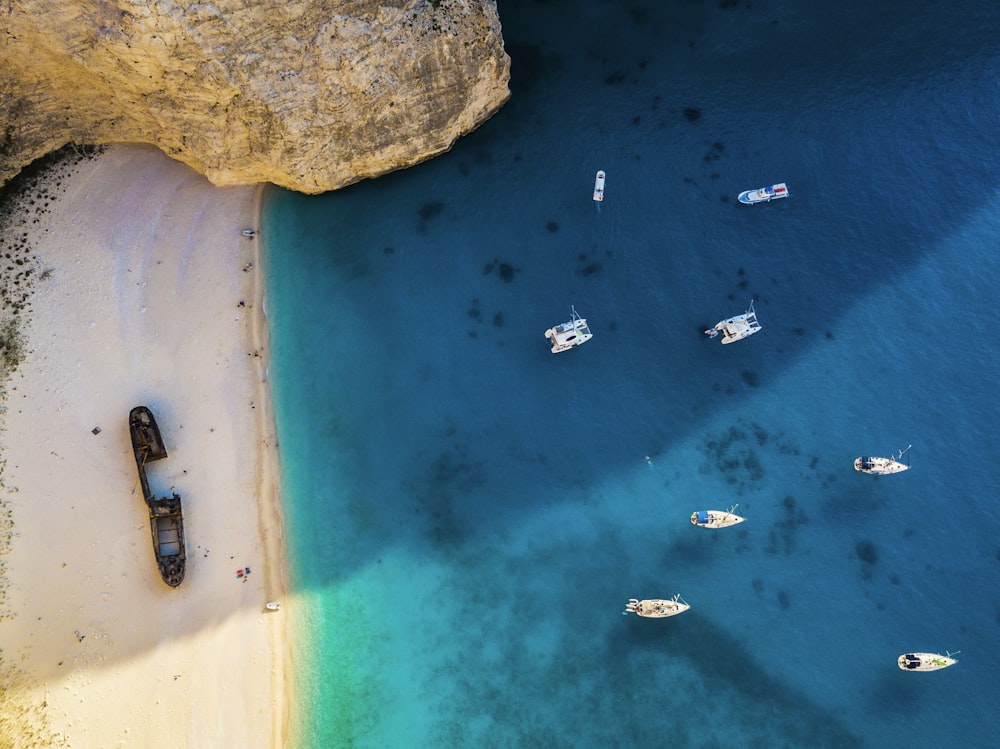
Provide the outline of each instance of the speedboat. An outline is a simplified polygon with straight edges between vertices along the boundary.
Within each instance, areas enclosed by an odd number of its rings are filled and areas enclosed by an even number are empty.
[[[910,469],[909,465],[901,462],[902,457],[913,445],[909,445],[905,450],[901,450],[898,455],[894,455],[888,458],[884,457],[859,457],[855,459],[854,466],[856,470],[865,473],[875,475],[882,475],[899,473]]]
[[[745,191],[739,194],[738,199],[741,203],[748,204],[753,204],[761,202],[769,202],[774,199],[787,198],[788,194],[787,185],[784,183],[778,183],[771,186]]]
[[[717,529],[743,523],[746,519],[737,515],[733,512],[738,505],[734,505],[728,511],[710,510],[697,511],[691,514],[691,523],[700,527]]]
[[[605,178],[606,176],[604,170],[599,170],[596,174],[593,197],[593,200],[599,202],[603,201],[604,196]]]
[[[688,610],[691,606],[683,601],[678,593],[671,599],[630,599],[623,614],[634,613],[641,617],[656,618],[664,618],[674,616]]]
[[[957,661],[950,652],[946,655],[942,655],[931,653],[906,653],[899,656],[898,661],[899,668],[905,671],[920,671],[922,672],[939,670],[954,665]]]
[[[757,319],[752,300],[746,313],[719,322],[715,326],[704,331],[707,336],[714,338],[721,332],[723,335],[722,344],[728,344],[746,338],[762,329]]]
[[[580,345],[590,340],[593,336],[585,319],[579,317],[575,310],[575,307],[571,307],[571,320],[553,327],[545,331],[545,337],[550,340],[552,353],[559,353]]]

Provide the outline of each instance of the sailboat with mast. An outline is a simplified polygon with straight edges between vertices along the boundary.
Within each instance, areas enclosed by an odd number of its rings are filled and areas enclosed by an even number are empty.
[[[857,471],[873,475],[883,475],[900,473],[909,469],[911,465],[902,462],[903,455],[912,448],[912,444],[905,449],[899,451],[898,455],[895,454],[891,457],[867,457],[863,456],[855,459],[854,466]]]
[[[571,306],[571,319],[567,322],[555,326],[546,330],[544,334],[546,339],[550,340],[552,353],[559,353],[580,345],[590,340],[593,336],[585,319],[581,318],[575,310],[575,306]]]
[[[690,605],[681,598],[680,594],[676,594],[672,599],[640,599],[630,598],[622,615],[633,613],[641,617],[652,618],[667,618],[684,612],[690,609]]]
[[[953,665],[958,662],[955,657],[960,651],[954,653],[948,652],[944,655],[923,652],[905,653],[899,656],[897,661],[900,669],[907,671],[926,672],[939,670]]]
[[[734,525],[744,522],[745,518],[735,514],[736,504],[730,507],[729,511],[713,510],[703,510],[692,513],[691,518],[691,523],[697,526],[705,528],[717,529]]]
[[[752,299],[749,308],[745,313],[720,321],[714,326],[704,331],[707,336],[714,339],[721,331],[723,335],[722,344],[728,344],[748,337],[760,331],[762,327],[757,319]]]

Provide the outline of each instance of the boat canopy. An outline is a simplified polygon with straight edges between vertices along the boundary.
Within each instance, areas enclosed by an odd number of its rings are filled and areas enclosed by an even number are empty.
[[[709,512],[707,511],[697,511],[697,520],[699,524],[706,524],[710,521]]]
[[[907,654],[904,656],[906,668],[910,669],[914,669],[920,666],[921,662],[920,658],[912,654]]]

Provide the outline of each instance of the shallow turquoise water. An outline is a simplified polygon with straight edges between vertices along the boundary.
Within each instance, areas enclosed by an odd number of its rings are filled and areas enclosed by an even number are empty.
[[[1000,208],[996,146],[999,7],[975,3],[717,4],[684,2],[635,4],[501,2],[505,41],[513,60],[512,99],[500,113],[444,156],[398,174],[315,198],[271,191],[263,222],[274,387],[293,582],[304,627],[295,643],[298,736],[303,747],[511,746],[992,747],[988,720],[1000,688],[991,668],[1000,621],[998,522],[992,511],[1000,481],[990,454],[1000,357],[991,337]],[[700,334],[711,322],[743,311],[753,297],[764,331],[725,348]],[[541,333],[567,317],[573,303],[596,335],[581,349],[553,357]],[[680,591],[692,611],[664,622],[619,615],[628,597],[669,597]],[[912,443],[912,471],[895,477],[864,477],[850,467],[858,454],[886,454]],[[957,667],[926,676],[900,672],[894,660],[904,650],[962,650]],[[749,522],[717,534],[690,526],[690,512],[737,503]],[[738,191],[778,181],[789,183],[790,199],[752,208],[736,203]],[[596,169],[607,170],[606,202],[598,210],[590,195]]]

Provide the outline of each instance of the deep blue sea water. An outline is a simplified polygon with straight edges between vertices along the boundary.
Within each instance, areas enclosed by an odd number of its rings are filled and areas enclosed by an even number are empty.
[[[994,328],[1000,228],[1000,4],[977,2],[605,2],[500,0],[500,16],[512,66],[511,101],[446,155],[411,169],[316,198],[271,190],[263,221],[275,405],[296,619],[294,724],[298,747],[995,747],[1000,625],[997,432],[1000,359]],[[542,331],[568,318],[571,303],[589,321],[595,338],[582,347],[553,357]],[[700,331],[745,309],[753,297],[763,331],[725,348]],[[682,616],[658,621],[620,615],[627,598],[670,597],[679,592],[693,607]],[[887,455],[912,443],[910,472],[878,479],[852,470],[858,454]],[[930,674],[903,673],[895,658],[912,651],[961,651],[957,667]],[[691,511],[737,504],[747,523],[715,533],[691,526]],[[740,190],[787,181],[791,198],[750,208],[735,201]],[[599,209],[591,198],[595,170],[607,170],[606,200]]]

